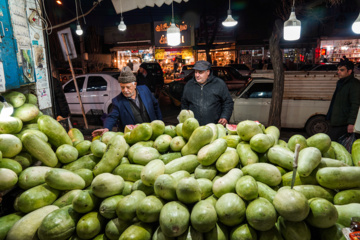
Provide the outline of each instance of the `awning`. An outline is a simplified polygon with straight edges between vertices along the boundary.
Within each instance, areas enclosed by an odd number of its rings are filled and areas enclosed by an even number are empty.
[[[170,5],[173,1],[179,3],[183,2],[181,1],[187,2],[190,0],[112,0],[113,5],[117,14],[121,14],[121,6],[122,8],[122,12],[125,12],[133,10],[138,8],[141,9],[147,7],[152,7],[156,6],[161,7],[164,3],[168,5]]]

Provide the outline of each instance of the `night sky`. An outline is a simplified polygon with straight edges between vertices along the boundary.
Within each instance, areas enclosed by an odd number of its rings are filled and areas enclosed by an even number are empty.
[[[302,36],[313,35],[313,31],[318,31],[326,35],[331,33],[347,35],[354,35],[351,31],[351,24],[358,16],[360,9],[360,1],[354,0],[345,0],[340,6],[332,7],[325,1],[317,0],[298,0],[295,5],[297,18],[302,21]],[[231,0],[232,17],[240,23],[235,27],[238,37],[247,39],[266,38],[270,36],[275,19],[280,18],[275,12],[276,7],[282,0]],[[174,13],[176,22],[183,20],[190,21],[195,19],[195,28],[198,27],[198,20],[201,15],[218,15],[221,23],[226,18],[229,1],[219,0],[189,0],[188,2],[174,3]],[[96,7],[94,11],[85,17],[86,25],[81,24],[84,30],[90,26],[94,26],[98,35],[103,35],[103,27],[117,26],[120,21],[120,14],[116,14],[111,0],[103,0],[100,6]],[[148,23],[156,21],[170,21],[171,17],[171,5],[164,4],[162,7],[147,7],[142,9],[138,9],[123,13],[125,24],[127,25],[143,23]],[[62,6],[56,4],[54,0],[45,1],[47,12],[51,8],[54,20],[53,25],[66,21],[76,16],[75,11],[75,0],[63,0]],[[87,12],[93,4],[93,0],[80,0],[83,12]],[[76,21],[69,26],[75,30]],[[328,26],[335,26],[328,30]],[[343,31],[336,31],[337,27]]]

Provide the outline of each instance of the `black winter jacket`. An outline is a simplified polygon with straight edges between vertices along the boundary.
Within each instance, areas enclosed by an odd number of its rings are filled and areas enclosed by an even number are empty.
[[[216,77],[211,73],[206,83],[203,85],[198,84],[195,78],[193,78],[185,85],[183,95],[181,101],[181,108],[183,109],[192,110],[196,119],[198,120],[200,125],[205,125],[209,123],[217,123],[220,118],[226,118],[229,122],[233,109],[234,103],[231,97],[227,87],[224,81],[220,78]]]
[[[360,81],[352,75],[351,76],[339,80],[329,108],[328,117],[330,117],[330,122],[331,126],[340,126],[353,125],[356,119],[360,104]]]

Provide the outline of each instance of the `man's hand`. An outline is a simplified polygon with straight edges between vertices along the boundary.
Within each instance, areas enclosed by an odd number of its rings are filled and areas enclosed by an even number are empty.
[[[224,118],[220,118],[218,122],[218,123],[223,125],[224,126],[229,122]]]
[[[347,132],[349,133],[353,133],[354,131],[354,125],[350,125],[350,123],[347,128]]]
[[[102,129],[94,130],[92,133],[92,137],[101,136],[105,133],[109,131],[109,129],[106,128]]]

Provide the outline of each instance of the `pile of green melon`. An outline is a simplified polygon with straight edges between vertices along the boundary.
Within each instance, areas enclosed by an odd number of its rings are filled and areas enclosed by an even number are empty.
[[[284,239],[288,240],[325,239],[345,239],[341,232],[342,228],[350,226],[351,217],[360,217],[360,139],[354,142],[351,155],[342,145],[331,141],[327,134],[317,134],[307,139],[300,135],[293,135],[287,143],[279,139],[280,131],[274,126],[265,127],[254,121],[244,121],[226,128],[218,124],[199,125],[192,112],[187,110],[180,111],[178,126],[166,125],[160,120],[126,127],[125,133],[107,132],[100,138],[88,142],[78,129],[74,128],[67,132],[56,120],[39,112],[35,104],[26,103],[26,96],[22,104],[15,104],[22,95],[18,93],[7,101],[15,106],[14,116],[0,119],[0,191],[7,191],[17,188],[23,189],[14,202],[15,213],[0,217],[0,239],[17,240],[38,239],[42,240],[63,239],[132,239],[136,240],[197,239]],[[294,148],[300,144],[297,169],[293,190],[290,186],[293,178]]]

